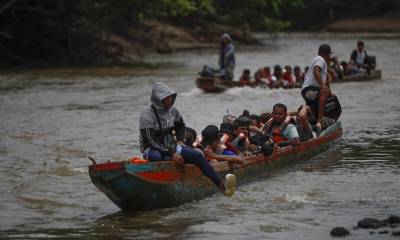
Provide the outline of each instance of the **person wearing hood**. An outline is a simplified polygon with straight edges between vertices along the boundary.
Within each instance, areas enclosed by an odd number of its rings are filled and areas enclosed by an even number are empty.
[[[229,34],[228,33],[224,33],[221,37],[220,42],[219,64],[220,71],[222,75],[221,78],[228,80],[232,80],[234,76],[235,60],[234,51],[235,53],[235,47],[232,42],[232,40]]]
[[[221,36],[220,41],[219,60],[218,62],[219,66],[219,70],[207,66],[203,66],[203,70],[198,74],[203,77],[217,77],[224,80],[231,80],[234,78],[235,58],[234,54],[235,50],[231,37],[228,33],[225,33]]]
[[[211,180],[222,192],[225,196],[232,196],[236,187],[236,177],[232,174],[227,174],[224,182],[220,179],[217,173],[201,153],[183,144],[185,133],[185,124],[182,117],[177,109],[173,107],[177,93],[161,82],[158,82],[153,85],[151,97],[151,105],[146,107],[141,114],[139,122],[141,151],[143,151],[143,157],[151,162],[162,161],[172,161],[179,166],[185,163],[194,164],[199,167],[203,174]]]

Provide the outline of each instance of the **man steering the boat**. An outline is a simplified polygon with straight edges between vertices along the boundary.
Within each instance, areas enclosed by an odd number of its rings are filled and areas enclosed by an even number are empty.
[[[218,61],[219,69],[217,70],[207,66],[204,66],[202,70],[199,74],[204,77],[217,77],[224,80],[233,80],[234,76],[234,71],[236,62],[235,61],[235,48],[231,36],[227,33],[223,33],[220,39],[219,59]]]
[[[325,114],[325,107],[328,97],[333,96],[329,84],[330,80],[330,76],[328,73],[328,64],[331,58],[331,47],[327,44],[323,44],[319,46],[318,55],[313,60],[311,64],[309,69],[306,74],[301,93],[307,104],[311,109],[318,122],[319,122],[324,118]]]
[[[201,153],[183,144],[185,132],[185,124],[182,117],[177,109],[173,107],[177,93],[161,82],[158,82],[153,85],[151,99],[152,104],[144,109],[139,119],[140,136],[141,150],[143,150],[143,157],[153,162],[162,161],[172,161],[179,166],[185,163],[194,164],[199,167],[203,174],[211,180],[222,192],[225,196],[232,196],[236,187],[236,177],[232,174],[227,174],[224,182],[220,179],[217,173]]]

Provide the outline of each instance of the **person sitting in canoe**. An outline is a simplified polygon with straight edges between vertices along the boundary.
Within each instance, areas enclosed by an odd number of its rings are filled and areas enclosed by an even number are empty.
[[[270,88],[272,88],[272,79],[270,67],[266,66],[267,67],[261,68],[257,71],[256,72],[254,76],[256,82],[260,84],[264,84]]]
[[[193,147],[196,142],[197,138],[197,133],[195,129],[185,126],[185,131],[184,140],[183,142],[186,146]]]
[[[171,90],[168,86],[160,82],[158,82],[153,85],[151,97],[152,104],[144,109],[140,117],[139,123],[141,144],[143,145],[143,157],[153,162],[158,161],[172,161],[178,165],[186,163],[194,164],[199,167],[203,174],[207,177],[227,196],[233,195],[236,185],[236,179],[235,175],[231,174],[226,175],[225,181],[222,181],[214,169],[204,157],[201,153],[183,144],[185,132],[185,124],[182,117],[177,109],[173,107],[177,94],[175,91]],[[175,131],[175,137],[173,134]]]
[[[316,123],[314,118],[310,107],[306,105],[301,105],[298,109],[296,113],[291,117],[291,121],[290,122],[294,124],[296,127],[301,142],[303,142],[309,140],[313,138],[313,129],[312,124]],[[316,136],[317,134],[318,136],[321,131],[322,130],[317,127],[316,128]]]
[[[245,69],[242,74],[242,75],[239,80],[239,83],[244,85],[248,85],[250,83],[251,79],[250,73],[251,74],[249,69]]]
[[[220,143],[225,146],[225,149],[223,151],[223,155],[229,155],[236,156],[240,154],[240,153],[239,149],[232,144],[231,145],[231,141],[235,139],[235,133],[233,124],[227,122],[220,124],[220,135],[221,133],[220,139]]]
[[[281,147],[292,145],[300,145],[300,138],[296,126],[288,122],[290,119],[287,114],[287,108],[283,103],[278,103],[273,106],[272,118],[264,125],[263,129],[264,133],[268,134],[272,136],[273,141]]]
[[[373,68],[376,66],[376,62],[375,57],[372,57],[368,56],[367,51],[366,53],[364,42],[362,41],[358,41],[357,44],[357,49],[354,49],[351,54],[350,59],[351,61],[355,63],[355,65],[359,68],[363,68],[367,70],[367,72],[368,72]]]
[[[283,79],[283,88],[293,88],[294,86],[294,78],[292,70],[292,67],[289,65],[287,65],[283,68],[285,68],[285,72],[282,77]]]
[[[237,148],[241,152],[247,152],[257,150],[257,147],[253,144],[251,144],[249,140],[250,128],[250,124],[251,120],[248,116],[244,116],[242,115],[234,120],[233,127],[234,125],[234,133],[235,137],[230,143]]]
[[[328,71],[330,70],[332,77],[332,81],[335,81],[342,80],[344,75],[343,70],[337,56],[332,56],[330,63],[330,65],[328,69]]]
[[[349,75],[361,73],[361,72],[354,63],[353,61],[348,62],[344,61],[341,61],[340,63],[342,71],[344,76],[348,76]]]
[[[295,66],[294,69],[295,86],[293,87],[302,87],[304,80],[304,73],[301,72],[301,68],[299,66]]]
[[[243,163],[243,159],[235,154],[227,154],[226,147],[225,145],[221,144],[220,139],[220,134],[217,126],[211,125],[209,125],[203,130],[201,134],[202,138],[199,148],[203,151],[207,160],[228,161],[241,164]]]
[[[331,58],[331,47],[327,44],[323,44],[319,46],[318,55],[313,60],[308,71],[305,76],[305,80],[301,92],[302,96],[306,102],[306,103],[311,109],[318,122],[320,122],[324,118],[325,114],[325,108],[328,98],[329,97],[334,96],[329,87],[330,77],[328,73],[328,64]]]
[[[249,136],[251,137],[258,133],[262,133],[262,125],[260,116],[255,114],[250,114],[252,115],[249,115],[250,120],[250,124],[249,131],[250,131]]]
[[[262,125],[262,126],[266,124],[267,123],[270,118],[271,120],[272,114],[268,112],[265,113],[261,113],[260,116],[260,121]]]
[[[272,79],[272,87],[275,88],[279,88],[283,86],[283,74],[282,67],[279,65],[275,65],[273,75],[271,79]]]

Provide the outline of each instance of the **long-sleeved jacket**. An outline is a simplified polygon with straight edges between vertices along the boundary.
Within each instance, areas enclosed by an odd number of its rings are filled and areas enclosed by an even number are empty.
[[[141,148],[143,149],[150,148],[155,149],[161,152],[165,155],[170,156],[176,151],[176,140],[181,141],[183,141],[185,133],[185,125],[182,117],[177,109],[173,107],[166,109],[161,102],[163,99],[169,96],[177,97],[177,93],[164,84],[157,81],[153,86],[151,99],[152,105],[145,107],[140,117],[139,124]],[[156,115],[154,110],[156,110],[159,117],[162,128],[161,130],[157,121]],[[175,131],[175,139],[172,131]]]
[[[222,43],[221,45],[219,57],[219,65],[220,69],[224,69],[228,74],[231,79],[233,79],[234,75],[235,61],[235,55],[234,57],[235,48],[233,44],[232,45],[232,40],[229,34],[225,33],[221,36],[221,44],[223,39],[225,39],[225,38],[229,40],[229,44],[225,45],[227,46],[222,46]]]

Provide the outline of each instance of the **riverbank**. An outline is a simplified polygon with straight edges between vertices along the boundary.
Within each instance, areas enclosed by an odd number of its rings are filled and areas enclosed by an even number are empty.
[[[382,80],[359,83],[345,83],[331,86],[340,98],[343,107],[342,122],[344,130],[343,140],[334,149],[306,163],[271,172],[254,182],[242,185],[234,197],[227,199],[220,194],[176,208],[125,215],[94,187],[87,173],[88,155],[101,161],[126,159],[139,153],[138,122],[142,109],[150,103],[151,85],[160,80],[178,92],[176,106],[180,110],[187,125],[193,127],[199,133],[208,124],[219,125],[227,111],[238,116],[246,107],[252,114],[271,110],[275,103],[282,102],[292,110],[305,103],[298,90],[268,90],[260,88],[243,88],[229,90],[223,94],[204,94],[194,86],[195,74],[205,64],[216,64],[216,51],[193,51],[164,55],[147,55],[145,59],[173,64],[164,69],[154,69],[144,76],[99,77],[39,78],[27,75],[23,78],[3,80],[0,87],[1,116],[0,155],[0,188],[1,224],[0,235],[2,239],[116,239],[142,238],[147,239],[283,239],[333,239],[328,235],[334,226],[345,226],[352,234],[345,238],[354,240],[394,238],[388,235],[380,235],[377,229],[374,236],[369,235],[370,230],[352,229],[361,218],[372,217],[381,219],[400,214],[400,195],[398,182],[400,171],[400,110],[399,106],[400,76],[397,60],[400,53],[400,40],[379,38],[366,41],[368,52],[377,56],[384,74]],[[237,76],[245,67],[253,71],[262,66],[308,64],[321,42],[331,42],[335,55],[348,57],[358,38],[338,35],[303,34],[288,34],[275,40],[265,40],[265,46],[240,47],[237,53]]]
[[[357,16],[346,18],[329,23],[325,28],[326,31],[337,32],[345,32],[354,33],[358,32],[379,33],[396,33],[400,34],[400,6],[392,6],[391,10],[382,15],[378,16],[363,17],[361,16],[357,17]]]
[[[337,32],[368,32],[379,33],[383,32],[388,33],[388,32],[393,33],[400,33],[400,17],[395,16],[391,17],[376,17],[366,18],[346,19],[340,20],[332,23],[328,25],[325,29],[326,31]]]
[[[5,60],[4,64],[0,64],[0,71],[10,72],[29,69],[56,68],[77,68],[86,67],[90,68],[114,65],[139,65],[143,57],[153,53],[166,54],[181,51],[189,51],[189,50],[218,48],[221,35],[226,32],[230,34],[234,40],[236,45],[245,44],[259,44],[259,41],[255,38],[250,30],[246,25],[240,26],[233,26],[205,21],[191,24],[183,25],[173,24],[156,21],[147,21],[142,24],[129,27],[125,34],[111,33],[101,33],[97,44],[102,47],[98,48],[95,52],[88,52],[85,61],[70,61],[63,55],[51,54],[53,55],[44,56],[39,59],[21,59],[7,62],[7,58],[0,60],[0,63]]]

